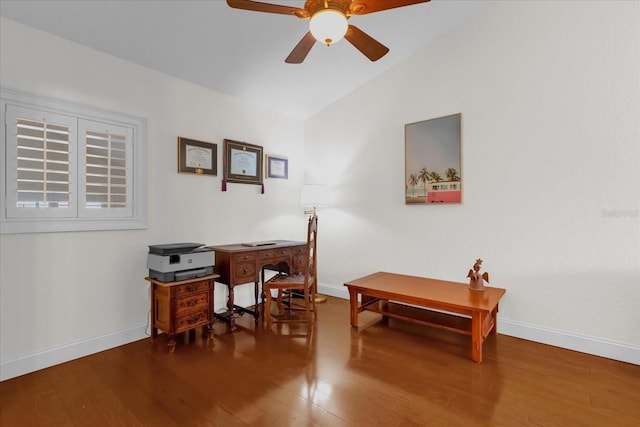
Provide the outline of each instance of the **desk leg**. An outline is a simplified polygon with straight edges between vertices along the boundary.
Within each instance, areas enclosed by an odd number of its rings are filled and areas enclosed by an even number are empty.
[[[260,295],[261,299],[261,303],[260,307],[261,311],[261,315],[264,320],[265,316],[265,296],[266,296],[264,288],[265,280],[265,268],[263,267],[261,271],[261,290]]]
[[[258,325],[259,313],[259,281],[254,282],[254,297],[255,301],[254,312],[254,320],[256,325]]]
[[[358,297],[357,299],[358,294],[355,289],[349,288],[350,304],[350,322],[352,327],[358,327]]]
[[[229,315],[229,332],[236,330],[235,320],[234,313],[234,286],[230,284],[228,287],[229,291],[227,306]]]
[[[472,360],[477,363],[482,363],[482,343],[483,345],[482,333],[483,317],[481,312],[476,311],[472,313],[472,326],[471,330],[472,348]]]

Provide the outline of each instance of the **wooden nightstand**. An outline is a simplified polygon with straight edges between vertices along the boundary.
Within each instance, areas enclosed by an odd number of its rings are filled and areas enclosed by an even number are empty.
[[[162,282],[149,277],[144,278],[151,283],[151,337],[154,341],[158,335],[158,329],[169,334],[168,351],[173,354],[176,344],[175,335],[198,327],[206,325],[209,338],[213,339],[214,305],[214,281],[220,275],[215,274],[197,278],[172,282]]]

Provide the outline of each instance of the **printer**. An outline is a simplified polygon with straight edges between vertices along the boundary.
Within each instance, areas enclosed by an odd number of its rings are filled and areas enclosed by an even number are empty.
[[[173,243],[171,244],[149,245],[149,251],[147,261],[147,265],[150,277],[162,282],[170,282],[184,280],[201,277],[212,274],[214,269],[214,254],[213,250],[203,247],[205,244],[193,243]]]

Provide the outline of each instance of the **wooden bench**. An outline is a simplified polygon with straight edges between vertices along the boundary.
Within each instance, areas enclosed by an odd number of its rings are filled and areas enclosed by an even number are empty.
[[[471,357],[474,362],[482,363],[482,345],[488,334],[495,334],[497,330],[497,316],[499,299],[505,294],[505,289],[486,286],[484,291],[471,291],[468,284],[383,272],[378,272],[343,284],[348,288],[350,297],[350,315],[352,327],[358,327],[358,314],[365,310],[379,313],[386,317],[398,318],[471,336],[472,346]],[[391,310],[391,301],[420,307],[422,312],[427,311],[428,316],[412,315],[410,311]]]

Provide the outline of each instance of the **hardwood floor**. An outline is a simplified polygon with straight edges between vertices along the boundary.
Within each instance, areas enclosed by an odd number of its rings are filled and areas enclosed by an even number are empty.
[[[283,325],[270,331],[256,327],[249,316],[238,318],[238,331],[228,335],[224,324],[216,322],[216,337],[209,341],[199,333],[179,337],[174,355],[166,352],[167,337],[163,335],[153,344],[149,338],[0,383],[0,425],[8,426],[386,426],[637,426],[640,419],[640,367],[500,335],[492,336],[484,343],[484,363],[477,365],[470,360],[470,338],[392,320],[387,326],[373,313],[360,314],[360,331],[350,329],[348,301],[332,298],[319,307],[318,322],[309,335],[305,325]]]

